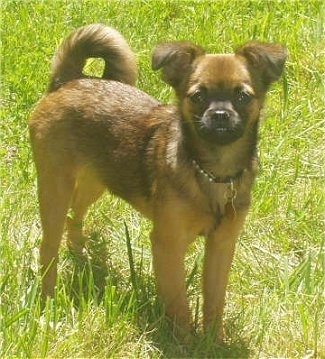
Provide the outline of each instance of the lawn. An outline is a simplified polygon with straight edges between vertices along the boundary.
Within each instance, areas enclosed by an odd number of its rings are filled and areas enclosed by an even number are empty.
[[[152,1],[56,0],[3,0],[1,6],[0,209],[0,357],[37,357],[152,358],[169,357],[260,358],[280,357],[291,358],[325,358],[325,320],[324,165],[325,161],[324,130],[324,7],[321,1]],[[174,94],[151,69],[150,60],[152,48],[161,40],[188,39],[201,45],[210,52],[228,52],[249,39],[280,42],[287,46],[289,55],[284,76],[271,88],[265,108],[259,143],[260,167],[248,220],[239,241],[228,288],[225,318],[229,339],[223,346],[199,335],[187,345],[178,342],[169,330],[156,297],[149,243],[150,223],[120,200],[108,194],[91,209],[86,222],[89,237],[88,258],[75,258],[63,245],[60,252],[58,287],[55,297],[41,311],[38,254],[41,235],[36,189],[36,178],[28,136],[27,121],[34,105],[46,89],[52,55],[60,42],[73,28],[93,22],[101,22],[117,28],[126,38],[137,55],[139,66],[138,87],[164,102],[174,102]],[[203,241],[199,239],[188,251],[187,264],[189,297],[200,333],[201,304],[200,277],[202,263]]]

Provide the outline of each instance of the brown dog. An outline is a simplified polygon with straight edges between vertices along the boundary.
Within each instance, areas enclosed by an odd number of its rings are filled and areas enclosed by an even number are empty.
[[[72,208],[73,218],[68,220],[68,244],[74,251],[81,251],[85,243],[82,231],[82,222],[88,207],[107,189],[129,202],[138,210],[154,222],[151,237],[153,260],[158,290],[168,316],[186,331],[191,327],[191,318],[186,296],[184,258],[187,247],[199,235],[205,235],[206,241],[203,281],[204,303],[204,327],[217,329],[220,335],[226,287],[236,241],[242,227],[250,202],[250,194],[256,170],[257,157],[256,152],[257,136],[260,113],[268,86],[281,75],[286,57],[286,50],[278,44],[250,42],[242,46],[233,54],[206,54],[202,48],[186,41],[162,43],[154,49],[152,64],[154,70],[161,69],[165,81],[175,89],[178,99],[178,106],[163,105],[148,95],[133,87],[136,80],[136,66],[134,55],[121,35],[111,28],[96,24],[77,29],[61,45],[54,59],[51,79],[47,93],[37,106],[30,121],[30,134],[38,178],[40,210],[43,232],[40,259],[43,276],[42,295],[53,295],[56,278],[58,251],[68,211]],[[102,57],[105,61],[103,79],[88,78],[81,73],[87,57]]]

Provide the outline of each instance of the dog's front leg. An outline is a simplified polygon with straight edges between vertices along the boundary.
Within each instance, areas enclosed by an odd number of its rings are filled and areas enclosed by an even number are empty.
[[[155,221],[151,236],[153,259],[153,263],[156,279],[158,292],[161,298],[166,314],[172,320],[176,330],[179,330],[182,334],[190,331],[191,325],[191,318],[186,293],[184,261],[185,254],[188,242],[186,237],[180,229],[181,225],[173,224],[168,221],[163,221],[161,217],[158,223]]]
[[[203,285],[204,303],[203,307],[204,321],[204,327],[206,331],[213,331],[219,341],[223,339],[223,333],[222,318],[225,300],[225,296],[229,273],[234,253],[235,245],[246,216],[246,211],[242,213],[237,213],[235,218],[224,217],[217,229],[210,234],[206,239],[204,266]]]

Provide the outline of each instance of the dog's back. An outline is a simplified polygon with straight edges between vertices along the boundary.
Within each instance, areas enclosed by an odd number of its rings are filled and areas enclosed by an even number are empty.
[[[149,192],[148,183],[142,179],[143,168],[141,154],[145,153],[145,148],[148,143],[158,120],[146,119],[151,110],[159,105],[158,101],[135,87],[137,75],[137,66],[134,54],[121,34],[114,29],[100,24],[92,24],[80,28],[71,33],[59,47],[53,59],[50,80],[47,92],[36,107],[29,121],[29,128],[33,153],[39,177],[52,170],[55,177],[58,171],[66,167],[74,181],[80,176],[79,172],[85,167],[91,167],[98,178],[116,194],[127,200],[132,196]],[[91,77],[82,74],[87,58],[102,58],[105,62],[105,67],[101,78]],[[126,171],[123,175],[115,176],[119,172],[115,167],[120,167],[123,162]],[[123,185],[123,181],[131,175],[133,185]],[[120,155],[118,159],[111,155],[114,151]],[[116,148],[125,148],[121,151],[116,151]]]
[[[48,88],[48,92],[55,91],[64,84],[72,80],[86,77],[82,72],[87,58],[102,58],[105,62],[105,66],[102,78],[113,80],[128,84],[134,86],[137,76],[137,69],[136,60],[134,54],[121,34],[114,29],[101,24],[91,24],[77,29],[68,36],[61,45],[53,59],[50,82]]]

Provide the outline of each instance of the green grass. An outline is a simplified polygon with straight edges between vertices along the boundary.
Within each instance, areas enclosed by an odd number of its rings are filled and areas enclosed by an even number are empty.
[[[324,160],[324,9],[319,1],[106,1],[102,0],[84,1],[18,1],[4,0],[2,4],[1,38],[0,203],[0,357],[128,357],[132,358],[183,357],[228,357],[237,358],[296,357],[325,358],[325,347]],[[41,312],[38,266],[38,249],[41,235],[36,194],[35,170],[32,161],[27,128],[27,119],[31,110],[46,88],[51,58],[59,42],[74,28],[92,22],[111,24],[123,33],[138,56],[140,70],[138,86],[163,101],[173,101],[173,93],[150,68],[150,52],[157,42],[168,39],[188,39],[203,45],[209,52],[230,51],[236,46],[252,38],[282,42],[288,47],[289,54],[285,75],[270,91],[261,128],[260,152],[261,168],[254,190],[249,218],[239,241],[229,283],[225,319],[230,338],[226,345],[217,347],[210,339],[198,337],[188,346],[180,345],[169,331],[156,298],[152,271],[149,241],[150,224],[120,200],[107,195],[90,212],[87,221],[89,232],[89,256],[83,260],[73,257],[63,246],[60,253],[58,288],[55,298]],[[189,251],[187,260],[189,295],[198,326],[201,313],[200,274],[203,244],[200,238]]]

